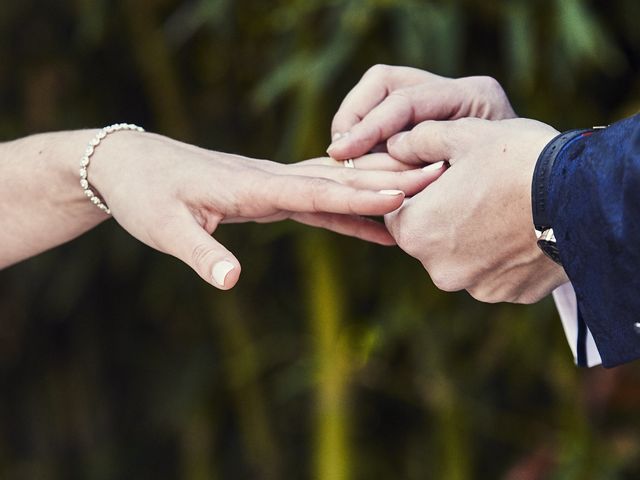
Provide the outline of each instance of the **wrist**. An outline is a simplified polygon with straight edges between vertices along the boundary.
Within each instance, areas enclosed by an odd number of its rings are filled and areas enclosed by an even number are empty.
[[[542,150],[537,159],[534,170],[531,186],[531,197],[533,224],[538,240],[538,245],[544,253],[556,263],[561,264],[560,257],[553,229],[555,222],[555,212],[549,201],[549,194],[552,176],[557,159],[574,143],[591,134],[594,129],[577,129],[564,132],[557,135],[548,142]]]
[[[87,200],[79,184],[80,174],[80,160],[88,142],[95,134],[95,130],[77,130],[65,132],[42,134],[42,153],[46,152],[44,168],[49,179],[42,184],[48,184],[51,190],[48,194],[52,198],[56,199],[53,205],[63,214],[79,220],[83,227],[87,229],[96,225],[105,219],[103,214],[95,209]]]
[[[87,168],[87,175],[88,187],[102,203],[102,205],[109,205],[114,192],[123,182],[126,176],[133,172],[131,161],[139,156],[143,156],[149,153],[144,151],[144,138],[151,135],[143,131],[127,130],[115,130],[107,134],[102,134],[99,144],[95,146],[93,153],[90,157],[90,162]],[[86,201],[88,205],[93,206],[95,210],[104,215],[91,201]],[[104,130],[94,132],[87,142],[96,136],[98,132],[103,132]]]

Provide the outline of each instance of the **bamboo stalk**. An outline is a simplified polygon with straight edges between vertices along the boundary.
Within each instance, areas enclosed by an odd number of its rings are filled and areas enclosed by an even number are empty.
[[[321,480],[345,480],[350,478],[350,447],[348,438],[349,408],[349,376],[347,343],[345,338],[341,336],[341,326],[344,315],[344,303],[341,293],[341,283],[335,267],[336,261],[323,234],[309,234],[302,245],[301,258],[307,269],[310,321],[314,342],[314,354],[316,365],[316,397],[314,417],[314,478]]]
[[[187,102],[183,94],[176,68],[173,62],[169,48],[157,18],[156,3],[143,0],[123,0],[124,17],[128,24],[130,43],[138,68],[140,76],[160,131],[165,134],[187,141],[192,140],[193,136],[193,130],[186,106]]]
[[[224,367],[228,377],[238,420],[247,451],[247,462],[255,473],[254,479],[263,479],[282,478],[281,457],[270,421],[268,412],[269,404],[260,385],[259,372],[259,356],[247,324],[245,310],[238,300],[235,292],[225,292],[223,296],[218,297],[212,302],[214,317],[218,318],[216,332],[226,360]]]

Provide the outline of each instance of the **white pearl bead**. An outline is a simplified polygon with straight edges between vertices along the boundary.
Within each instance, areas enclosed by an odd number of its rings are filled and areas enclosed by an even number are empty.
[[[99,130],[93,139],[91,139],[86,148],[85,153],[82,157],[80,163],[81,167],[79,171],[80,175],[80,185],[88,199],[101,210],[110,216],[111,212],[108,206],[89,188],[88,173],[88,167],[90,163],[90,158],[103,139],[111,133],[122,130],[128,130],[144,132],[143,128],[133,124],[121,123],[117,123],[103,128]]]

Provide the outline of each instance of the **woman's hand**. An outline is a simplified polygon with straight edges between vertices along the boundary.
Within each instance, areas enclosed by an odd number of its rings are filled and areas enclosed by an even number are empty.
[[[307,224],[319,226],[381,244],[395,244],[382,223],[360,217],[360,215],[383,215],[398,208],[406,195],[414,195],[435,179],[435,172],[416,170],[397,173],[367,170],[358,170],[326,165],[334,162],[321,159],[290,165],[210,151],[154,134],[122,131],[111,135],[95,150],[89,171],[89,181],[104,199],[118,223],[132,235],[151,247],[179,258],[193,268],[203,279],[221,289],[228,289],[234,286],[240,274],[240,264],[233,254],[210,236],[221,223],[253,221],[268,222],[289,218]],[[87,206],[99,211],[87,201]]]

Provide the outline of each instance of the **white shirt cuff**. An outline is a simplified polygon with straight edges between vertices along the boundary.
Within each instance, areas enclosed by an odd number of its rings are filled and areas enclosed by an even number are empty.
[[[552,294],[563,326],[566,337],[573,354],[575,363],[578,363],[578,344],[580,340],[578,337],[578,316],[577,301],[574,289],[571,283],[568,282],[555,289]],[[601,358],[593,337],[586,325],[587,332],[585,341],[586,365],[590,367],[598,365],[602,363]]]

